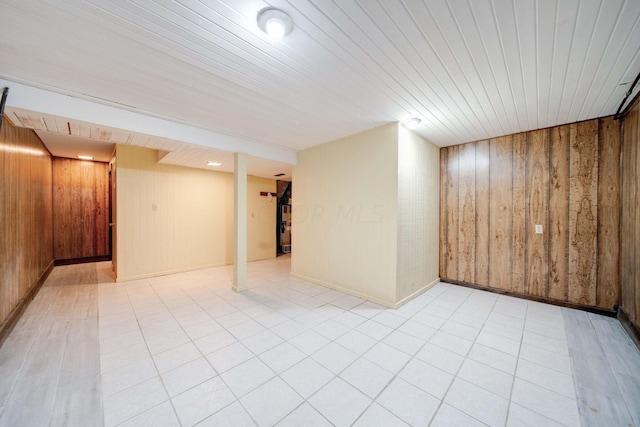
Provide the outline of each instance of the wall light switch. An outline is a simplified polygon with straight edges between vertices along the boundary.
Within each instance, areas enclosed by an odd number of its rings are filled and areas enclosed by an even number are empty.
[[[542,234],[543,232],[543,226],[541,225],[536,224],[535,227],[535,233],[538,234]]]

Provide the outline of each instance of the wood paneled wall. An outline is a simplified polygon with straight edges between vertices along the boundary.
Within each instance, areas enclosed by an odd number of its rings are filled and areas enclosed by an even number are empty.
[[[441,278],[548,299],[611,310],[619,303],[619,241],[620,173],[619,161],[621,146],[620,122],[608,117],[588,121],[495,138],[441,149],[441,211],[440,238],[440,272]],[[543,225],[543,234],[535,234],[535,224]]]
[[[52,187],[51,156],[33,130],[13,127],[8,121],[4,119],[0,133],[0,326],[0,333],[4,328],[4,323],[21,301],[28,298],[32,291],[48,271],[53,262],[52,243]]]
[[[108,236],[109,220],[108,187],[109,183],[108,168],[108,163],[96,162],[55,157],[53,161],[53,194],[54,256],[56,260],[61,260],[105,256],[109,255],[109,240]]]
[[[635,327],[636,331],[640,330],[640,263],[639,259],[640,253],[640,214],[639,209],[640,175],[640,102],[638,98],[623,122],[622,185],[621,221],[622,225],[621,234],[621,308]]]

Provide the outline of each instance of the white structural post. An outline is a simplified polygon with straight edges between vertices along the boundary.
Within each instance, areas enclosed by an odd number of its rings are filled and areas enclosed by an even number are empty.
[[[247,155],[243,153],[234,153],[234,266],[233,291],[240,292],[247,290],[247,185]]]

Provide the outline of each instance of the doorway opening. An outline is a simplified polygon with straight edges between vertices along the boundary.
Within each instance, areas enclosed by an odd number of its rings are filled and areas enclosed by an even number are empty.
[[[291,196],[292,192],[292,182],[277,180],[277,208],[276,233],[277,255],[290,254],[292,249],[291,238],[292,212]]]

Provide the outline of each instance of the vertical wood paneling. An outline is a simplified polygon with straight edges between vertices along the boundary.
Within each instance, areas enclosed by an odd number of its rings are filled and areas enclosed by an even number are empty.
[[[447,209],[448,211],[447,197],[448,181],[447,183],[448,152],[448,148],[440,148],[440,199],[439,222],[439,252],[442,256],[439,256],[439,273],[441,277],[446,277],[446,262],[448,257],[441,254],[447,254],[447,248],[446,244],[447,240]]]
[[[596,303],[598,307],[612,308],[619,302],[619,215],[614,214],[620,210],[620,152],[621,144],[620,123],[610,118],[601,119],[599,133],[598,193],[598,206],[606,207],[613,215],[598,214],[598,257],[597,262],[598,270]]]
[[[526,185],[527,141],[525,133],[520,133],[513,136],[513,207],[512,209],[513,235],[512,291],[524,294],[526,286],[526,227]]]
[[[640,144],[640,104],[637,100],[624,120],[623,126],[624,130],[622,152],[621,229],[621,252],[620,256],[621,292],[620,304],[622,309],[636,326],[640,328],[640,266],[638,260],[640,244],[640,216],[638,212],[639,202],[638,192],[640,180],[640,152],[638,148]]]
[[[526,282],[526,294],[538,296],[547,296],[548,284],[548,254],[547,250],[548,222],[548,182],[549,129],[533,131],[528,133],[529,138],[527,158],[527,210],[526,231],[527,235],[526,254],[527,275]],[[543,234],[535,234],[535,225],[543,225]]]
[[[55,259],[59,260],[102,256],[109,255],[108,236],[108,164],[104,163],[62,158],[53,158],[53,184],[54,252]]]
[[[569,188],[570,126],[559,126],[551,129],[551,138],[553,142],[550,147],[550,174],[549,223],[549,297],[555,299],[566,301],[568,297],[568,282],[569,268],[568,264],[569,256],[569,201],[568,196]]]
[[[458,215],[460,219],[458,243],[459,258],[458,269],[458,277],[467,282],[475,282],[475,241],[476,231],[475,227],[476,223],[475,218],[475,144],[471,143],[460,146],[459,163],[459,210]]]
[[[51,192],[51,156],[37,136],[32,130],[13,127],[5,119],[0,130],[0,231],[1,235],[0,240],[0,325],[4,322],[17,305],[29,292],[47,270],[53,260],[51,215],[52,211]]]
[[[446,277],[458,276],[458,264],[459,260],[458,255],[459,216],[459,146],[448,147],[447,183],[447,235],[446,252],[447,256],[446,267]]]
[[[640,195],[640,114],[637,103],[634,109],[634,114],[631,138],[634,144],[634,150],[632,159],[635,159],[634,192],[634,198],[628,201],[631,208],[635,210],[635,226],[633,232],[633,242],[634,254],[631,261],[634,265],[634,276],[629,286],[634,287],[633,296],[632,298],[635,305],[635,316],[634,320],[636,328],[640,328],[640,266],[638,260],[638,256],[640,256],[640,214],[638,211]]]
[[[475,199],[476,207],[476,260],[475,271],[476,283],[482,286],[489,286],[489,193],[489,164],[490,160],[489,141],[485,140],[476,142],[476,163],[475,167],[476,175],[476,195]]]
[[[441,215],[445,215],[447,221],[441,225],[441,235],[446,236],[446,246],[441,254],[442,277],[544,298],[610,309],[618,303],[619,275],[615,272],[621,256],[618,251],[620,224],[618,217],[620,202],[618,188],[622,185],[622,193],[636,197],[636,182],[628,178],[621,184],[618,177],[619,171],[620,136],[619,123],[609,118],[603,118],[442,149],[446,153],[441,159]],[[634,147],[624,147],[623,157],[636,160],[640,154]],[[629,218],[628,233],[639,220],[628,211],[625,215]],[[469,257],[470,237],[475,236],[473,244],[475,258]],[[471,146],[475,148],[475,165],[469,164]],[[535,234],[535,224],[543,225],[543,234]],[[632,127],[625,127],[625,135],[637,133]],[[475,279],[471,279],[469,267],[474,262]],[[625,257],[625,265],[637,262],[635,258]],[[637,199],[627,202],[637,208]],[[623,271],[623,279],[631,274]]]
[[[634,264],[633,279],[628,285],[634,288],[632,299],[635,305],[635,316],[634,320],[636,328],[640,328],[640,266],[638,260],[638,256],[640,256],[640,214],[638,210],[640,195],[640,112],[637,103],[634,112],[631,137],[634,145],[633,156],[631,160],[635,159],[634,190],[634,198],[628,201],[630,207],[635,210],[635,226],[633,232],[633,249],[634,247],[633,257],[630,262]]]
[[[511,290],[512,271],[511,273],[512,251],[512,173],[513,158],[512,136],[490,139],[490,165],[495,167],[490,167],[490,193],[489,204],[490,208],[489,253],[490,262],[489,279],[491,286],[507,290]]]
[[[569,301],[580,304],[589,305],[595,305],[596,301],[597,223],[598,133],[598,123],[596,119],[571,125],[570,170],[570,215],[569,219],[570,233],[569,260]]]

